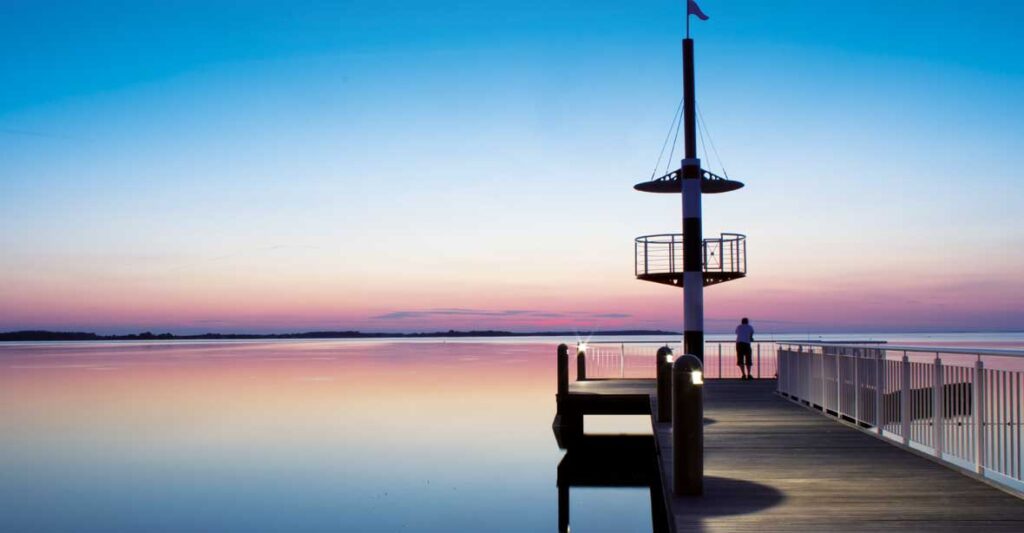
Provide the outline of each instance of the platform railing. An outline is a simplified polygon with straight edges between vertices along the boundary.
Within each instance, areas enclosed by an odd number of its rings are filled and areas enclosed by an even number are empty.
[[[591,342],[577,344],[577,353],[583,350],[587,379],[639,379],[654,378],[656,374],[656,351],[663,346],[669,346],[676,355],[684,353],[680,341],[626,341],[624,342]],[[705,341],[704,368],[704,379],[740,378],[742,374],[737,364],[736,347],[735,342],[727,341]],[[757,379],[775,379],[777,370],[776,360],[777,346],[775,342],[759,342],[752,343],[752,374]]]
[[[980,350],[913,346],[843,345],[812,343],[779,343],[777,356],[779,375],[777,389],[781,395],[829,416],[839,418],[881,438],[931,456],[947,464],[970,472],[1020,493],[1024,492],[1024,448],[1022,444],[1022,416],[1024,409],[1024,350]]]
[[[655,234],[635,238],[635,275],[639,277],[649,275],[683,273],[683,234]],[[717,238],[707,238],[702,241],[702,257],[704,272],[746,274],[746,236],[735,233],[723,233]]]

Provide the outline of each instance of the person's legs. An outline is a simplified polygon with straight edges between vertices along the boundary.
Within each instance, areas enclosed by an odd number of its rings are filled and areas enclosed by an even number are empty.
[[[744,370],[744,352],[745,354],[744,345],[746,343],[736,342],[737,365],[740,369],[741,373],[741,379],[747,379]]]
[[[752,375],[750,372],[751,366],[751,358],[752,352],[750,343],[737,342],[737,354],[738,366],[740,366],[742,379],[746,380],[752,379]]]

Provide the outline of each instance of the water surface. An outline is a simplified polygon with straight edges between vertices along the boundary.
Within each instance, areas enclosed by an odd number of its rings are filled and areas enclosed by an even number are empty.
[[[550,431],[555,407],[554,342],[390,342],[314,341],[114,343],[40,343],[0,346],[0,531],[551,531],[557,527],[556,468],[562,456]],[[575,489],[571,499],[574,531],[650,531],[650,500],[646,489]]]

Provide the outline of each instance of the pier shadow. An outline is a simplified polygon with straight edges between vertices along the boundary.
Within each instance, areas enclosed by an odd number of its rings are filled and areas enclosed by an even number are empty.
[[[660,533],[668,531],[653,436],[639,435],[585,435],[564,455],[557,468],[558,506],[558,531],[567,533],[570,529],[570,488],[575,487],[636,488],[649,488],[651,495],[651,508],[654,531]]]
[[[675,516],[668,518],[674,520],[679,531],[705,531],[705,520],[712,518],[750,514],[760,512],[780,504],[786,499],[784,493],[772,487],[747,480],[710,476],[704,476],[704,495],[697,497],[672,497]]]

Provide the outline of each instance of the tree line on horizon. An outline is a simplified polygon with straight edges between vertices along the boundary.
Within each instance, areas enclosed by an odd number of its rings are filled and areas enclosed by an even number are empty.
[[[38,330],[20,330],[22,331],[0,332],[0,342],[29,341],[88,341],[127,340],[184,340],[281,339],[332,339],[355,338],[413,338],[468,337],[515,337],[538,336],[567,336],[578,335],[578,331],[552,331],[518,332],[495,330],[485,330],[420,332],[378,333],[355,331],[320,331],[266,334],[244,333],[230,333],[174,334],[167,332],[157,334],[147,331],[135,334],[113,335],[102,335],[90,332],[73,332]],[[586,335],[681,335],[677,332],[656,330],[608,330],[590,332]]]

